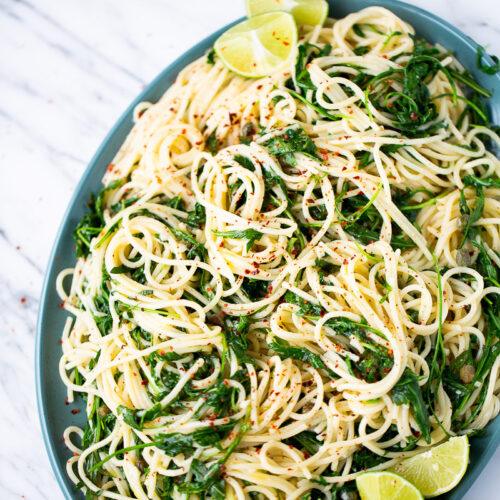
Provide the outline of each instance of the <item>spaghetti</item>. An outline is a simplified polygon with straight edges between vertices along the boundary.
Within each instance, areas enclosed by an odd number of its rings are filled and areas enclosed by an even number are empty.
[[[74,232],[79,257],[75,267],[60,273],[57,289],[72,316],[64,328],[60,371],[71,403],[76,393],[85,396],[88,420],[85,430],[71,425],[63,436],[74,456],[68,460],[67,473],[92,498],[138,499],[233,498],[356,498],[353,480],[360,471],[387,469],[403,457],[418,454],[454,434],[477,432],[499,413],[499,323],[500,162],[486,146],[500,144],[477,97],[485,94],[450,53],[416,38],[412,27],[384,8],[372,7],[320,26],[302,28],[295,62],[268,77],[252,81],[232,74],[217,58],[202,57],[185,68],[157,104],[140,103],[134,111],[135,124],[104,177],[104,187]]]

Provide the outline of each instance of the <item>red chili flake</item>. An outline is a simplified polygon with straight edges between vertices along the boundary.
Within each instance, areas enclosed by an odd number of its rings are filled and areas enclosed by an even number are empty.
[[[413,120],[417,120],[418,116],[413,112],[410,114],[410,118]]]
[[[24,297],[23,296],[20,300],[20,302],[24,304],[25,302],[26,304],[26,298]]]
[[[143,380],[141,383],[141,385],[145,386],[146,385],[147,385],[149,381],[146,379],[147,380]]]
[[[59,304],[59,308],[60,306],[63,310],[64,308],[64,303],[62,300]]]
[[[80,410],[78,409],[74,409],[70,411],[72,412],[71,413],[74,415],[78,414],[79,412],[80,414]]]

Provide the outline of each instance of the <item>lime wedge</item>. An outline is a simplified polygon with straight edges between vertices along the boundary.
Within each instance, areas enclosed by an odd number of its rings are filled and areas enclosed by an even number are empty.
[[[308,25],[313,26],[319,24],[323,24],[328,14],[328,3],[324,0],[246,0],[246,11],[248,17],[252,17],[258,14],[279,10],[289,12],[293,15],[298,25]]]
[[[235,25],[218,38],[213,46],[218,56],[227,67],[234,72],[246,77],[256,78],[268,75],[284,67],[294,52],[297,41],[297,29],[294,19],[290,14],[283,12],[272,12],[259,15]]]
[[[422,500],[423,498],[418,489],[404,478],[391,472],[382,471],[380,472],[369,472],[361,474],[356,478],[356,484],[362,500]]]
[[[434,497],[449,491],[456,486],[464,475],[467,469],[469,452],[469,445],[467,436],[460,436],[458,437],[453,437],[446,442],[427,451],[413,457],[403,460],[394,467],[392,469],[418,487],[418,488],[425,497]]]

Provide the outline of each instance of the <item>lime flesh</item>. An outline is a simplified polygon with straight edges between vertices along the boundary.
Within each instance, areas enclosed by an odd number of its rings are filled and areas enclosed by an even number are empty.
[[[420,454],[403,460],[391,469],[415,485],[425,497],[434,497],[449,491],[457,485],[465,474],[468,465],[469,447],[467,436],[451,437],[447,442],[446,442]]]
[[[379,472],[369,472],[361,474],[357,477],[356,482],[357,488],[362,500],[422,500],[423,498],[421,494],[417,488],[407,480],[400,476],[391,472],[383,471]]]
[[[261,13],[275,11],[279,10],[289,12],[293,15],[298,25],[308,25],[313,26],[319,24],[323,24],[328,14],[328,3],[324,0],[246,0],[246,11],[248,17],[252,17]]]
[[[214,48],[218,56],[230,70],[243,76],[256,78],[268,75],[284,67],[294,53],[297,40],[297,31],[295,21],[290,14],[283,12],[272,12],[259,15],[235,25],[223,34],[214,44]]]

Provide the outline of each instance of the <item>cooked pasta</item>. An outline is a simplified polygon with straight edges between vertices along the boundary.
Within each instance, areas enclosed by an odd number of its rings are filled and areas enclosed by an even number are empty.
[[[260,79],[247,79],[230,72],[212,53],[187,66],[157,103],[141,102],[134,111],[134,126],[103,178],[104,188],[74,232],[78,258],[75,267],[60,273],[58,291],[71,315],[63,332],[60,374],[72,403],[77,394],[86,397],[87,424],[85,430],[72,426],[65,431],[65,442],[74,454],[67,463],[68,475],[93,498],[140,499],[232,498],[242,499],[356,498],[353,480],[360,471],[385,469],[456,434],[477,432],[500,412],[499,351],[500,163],[491,150],[500,143],[470,85],[472,79],[449,51],[416,38],[412,27],[384,8],[372,7],[320,26],[301,28],[295,59],[282,70]]]

